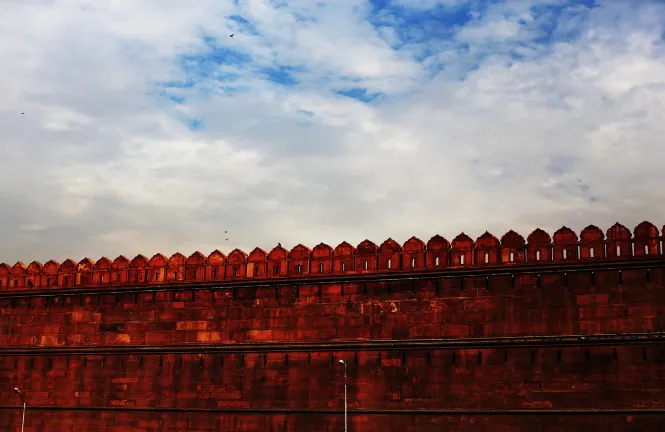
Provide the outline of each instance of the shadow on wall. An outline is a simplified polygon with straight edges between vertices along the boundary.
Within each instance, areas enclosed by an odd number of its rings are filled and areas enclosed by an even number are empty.
[[[596,260],[611,260],[663,255],[663,239],[654,225],[646,221],[639,224],[633,232],[618,223],[608,229],[606,235],[596,226],[590,225],[582,231],[580,237],[569,228],[563,227],[554,233],[553,238],[541,229],[534,230],[526,239],[511,230],[499,240],[487,231],[475,241],[462,232],[451,242],[436,234],[426,243],[414,236],[401,246],[390,238],[378,246],[367,239],[355,247],[344,241],[334,249],[322,243],[311,249],[300,244],[290,251],[278,246],[268,253],[258,247],[248,254],[236,248],[228,256],[216,249],[208,257],[197,251],[187,258],[178,252],[169,258],[157,253],[150,260],[141,254],[130,260],[121,255],[113,261],[105,257],[95,261],[85,257],[78,264],[69,258],[61,264],[52,260],[43,265],[36,261],[27,266],[18,261],[13,267],[0,263],[0,289],[56,288],[137,284],[153,284],[309,276],[322,276],[400,271],[431,270],[455,267],[556,263]]]

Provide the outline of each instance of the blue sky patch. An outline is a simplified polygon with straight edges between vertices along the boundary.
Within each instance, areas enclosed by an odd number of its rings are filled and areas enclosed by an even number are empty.
[[[298,68],[286,66],[280,66],[276,67],[271,67],[263,68],[259,69],[259,72],[264,75],[266,79],[277,84],[287,86],[291,86],[299,83],[298,79],[292,75],[297,72],[301,72],[304,70],[302,68]]]
[[[181,56],[180,61],[182,69],[187,73],[192,73],[207,76],[212,73],[222,65],[239,65],[246,64],[252,61],[252,56],[241,51],[226,47],[219,43],[217,38],[210,36],[202,36],[205,48],[199,53]]]
[[[364,88],[351,88],[353,89],[342,90],[338,90],[337,93],[339,95],[355,99],[362,102],[371,102],[381,95],[378,93],[370,93]]]
[[[567,41],[577,38],[584,29],[590,9],[597,6],[595,0],[537,2],[531,7],[507,8],[504,15],[492,18],[509,20],[520,25],[520,32],[517,38],[496,36],[480,37],[480,42],[458,38],[459,31],[467,26],[483,26],[482,21],[489,10],[500,2],[496,0],[472,0],[453,3],[442,2],[429,9],[402,6],[392,0],[369,0],[370,7],[362,11],[363,17],[380,34],[392,49],[420,64],[429,80],[445,70],[454,79],[464,80],[472,72],[479,69],[484,62],[497,58],[507,66],[549,54],[551,45],[559,41]],[[259,65],[250,53],[242,51],[233,39],[200,34],[202,45],[199,50],[179,57],[179,67],[186,77],[181,81],[163,83],[163,96],[172,103],[183,104],[190,96],[188,90],[194,88],[199,95],[207,98],[235,96],[240,92],[254,92],[252,81],[259,80],[283,87],[301,89],[317,88],[364,103],[375,103],[383,94],[375,91],[365,83],[366,77],[356,76],[332,76],[303,68],[300,62],[296,64],[263,62]],[[226,17],[230,25],[240,33],[260,36],[261,30],[255,23],[237,13]],[[312,12],[295,8],[289,14],[297,21],[316,21]],[[267,59],[274,59],[278,46],[266,41],[260,45]],[[289,7],[285,1],[272,1],[270,5],[287,11]],[[196,121],[187,120],[191,129],[196,130],[204,126]],[[320,8],[331,8],[326,2],[315,3]],[[533,19],[519,15],[527,9]]]
[[[184,103],[185,99],[184,97],[176,96],[170,95],[172,96],[167,96],[168,99],[178,104],[180,104]]]
[[[232,21],[237,25],[238,31],[242,33],[254,35],[258,35],[259,33],[255,26],[250,22],[241,16],[239,15],[232,15],[227,18]]]
[[[432,9],[418,10],[409,9],[384,0],[372,0],[372,14],[366,19],[376,27],[385,26],[393,27],[399,38],[399,42],[392,47],[398,49],[407,44],[422,43],[430,43],[437,40],[450,40],[458,29],[473,19],[472,10],[468,4],[460,4],[454,7],[438,6]]]
[[[187,80],[185,81],[170,81],[162,83],[163,88],[185,89],[187,88],[191,88],[195,85],[193,80]]]
[[[192,131],[198,131],[204,129],[205,125],[202,119],[188,119],[188,128]]]
[[[596,7],[595,2],[591,1],[579,1],[556,5],[537,5],[531,8],[532,14],[537,17],[538,29],[539,35],[532,41],[537,44],[550,44],[554,42],[567,42],[576,39],[584,31],[585,27],[586,16],[591,9]],[[565,26],[562,22],[568,23]],[[565,16],[566,20],[562,20]]]

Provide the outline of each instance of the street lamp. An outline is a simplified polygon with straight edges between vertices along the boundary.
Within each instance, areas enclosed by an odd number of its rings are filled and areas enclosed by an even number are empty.
[[[23,403],[23,412],[22,417],[21,432],[25,431],[24,430],[25,417],[26,403],[26,402],[24,398],[19,389],[15,387],[16,388],[13,388],[14,393],[16,393],[20,398]]]
[[[349,431],[348,430],[347,409],[347,365],[345,361],[343,360],[339,360],[339,363],[344,365],[344,419],[345,429],[344,427],[345,432]]]

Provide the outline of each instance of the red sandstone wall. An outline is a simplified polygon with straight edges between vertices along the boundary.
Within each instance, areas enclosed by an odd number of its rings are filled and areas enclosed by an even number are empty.
[[[649,222],[643,222],[634,229],[634,235],[626,228],[618,223],[608,229],[606,237],[596,226],[589,226],[582,231],[580,238],[571,230],[565,227],[558,230],[552,237],[538,228],[528,236],[526,240],[514,231],[509,231],[499,240],[487,232],[474,241],[462,232],[451,242],[440,236],[434,236],[426,243],[414,237],[401,246],[390,238],[379,246],[366,239],[355,248],[345,241],[334,249],[321,243],[312,250],[302,245],[295,246],[290,252],[278,245],[269,254],[257,247],[249,255],[236,249],[227,256],[219,251],[214,251],[207,257],[197,251],[188,258],[176,252],[170,259],[158,253],[149,260],[141,254],[131,260],[121,256],[112,261],[104,257],[95,262],[87,257],[77,263],[69,259],[60,264],[52,260],[43,265],[36,261],[27,266],[20,262],[11,267],[0,263],[0,289],[24,289],[127,285],[132,284],[155,284],[233,280],[246,280],[294,277],[428,270],[480,266],[556,263],[570,263],[599,260],[618,260],[663,255],[662,239],[657,228]]]
[[[88,407],[255,408],[342,409],[343,397],[342,369],[334,361],[341,358],[349,363],[349,407],[368,409],[405,409],[626,408],[665,408],[665,348],[632,346],[558,349],[465,350],[421,352],[327,353],[284,353],[232,355],[173,355],[4,358],[0,363],[0,376],[3,384],[18,383],[27,395],[31,406]],[[146,430],[305,430],[310,431],[341,430],[341,415],[225,414],[186,414],[150,412],[97,412],[94,417],[84,412],[45,412],[32,410],[29,417],[28,430],[106,430],[129,431]],[[395,430],[437,430],[447,422],[457,430],[575,430],[589,419],[529,417],[517,418],[473,416],[429,416],[407,415],[389,416],[352,416],[353,431]],[[632,430],[639,425],[654,430],[664,419],[647,421],[641,415],[633,425],[624,416],[611,420],[605,416],[615,430]],[[0,411],[0,428],[18,424],[16,412]],[[5,384],[0,394],[2,401],[12,400]],[[572,429],[556,426],[556,422],[575,425]]]
[[[143,355],[6,356],[0,360],[0,406],[17,403],[9,389],[17,384],[29,395],[31,405],[110,407],[267,408],[341,409],[343,397],[341,367],[334,362],[341,358],[349,361],[349,408],[376,409],[665,408],[665,351],[661,345],[630,346],[548,349],[502,349],[311,353]],[[296,341],[329,339],[441,337],[471,337],[518,334],[566,334],[660,331],[665,323],[663,268],[637,270],[584,272],[567,276],[557,273],[546,277],[526,276],[501,276],[486,278],[446,279],[395,283],[389,288],[383,283],[353,284],[331,284],[320,293],[319,286],[262,288],[252,298],[250,290],[230,291],[185,291],[115,295],[109,294],[53,297],[5,298],[1,300],[0,337],[3,346],[33,346],[147,344],[178,344],[186,342]],[[49,430],[49,420],[76,421],[82,431],[98,430],[105,425],[111,430],[205,430],[211,423],[224,430],[341,430],[340,415],[200,414],[150,413],[98,413],[97,417],[84,416],[87,428],[78,422],[79,412],[36,412],[32,418],[41,425],[31,430]],[[466,417],[391,416],[393,420],[374,415],[353,417],[353,430],[439,430],[447,421],[452,430],[576,430],[588,420],[565,417]],[[619,430],[657,430],[657,419],[628,422],[626,415],[600,418]],[[0,410],[0,424],[16,424],[16,412]],[[190,429],[178,429],[180,422],[192,421]]]
[[[343,408],[343,367],[336,362],[343,358],[348,364],[348,400],[350,409],[378,410],[431,409],[484,409],[489,410],[534,408],[573,409],[594,409],[665,408],[665,346],[635,346],[618,347],[522,348],[405,351],[217,354],[76,355],[47,357],[6,357],[0,360],[0,370],[4,382],[18,384],[28,396],[31,406],[91,407],[188,408],[211,409],[219,408],[321,410]],[[3,401],[11,400],[11,386],[0,391]]]
[[[446,240],[435,236],[426,246],[414,238],[401,247],[389,240],[379,248],[365,241],[355,249],[342,243],[335,251],[321,245],[311,251],[299,246],[289,253],[277,247],[271,254],[233,252],[227,257],[221,255],[143,259],[72,263],[0,267],[0,348],[135,345],[181,345],[187,343],[288,342],[373,339],[464,338],[495,336],[654,332],[665,328],[665,269],[661,264],[615,267],[616,263],[646,263],[648,258],[663,257],[661,238],[653,225],[642,223],[632,233],[617,224],[607,232],[607,241],[597,228],[586,228],[579,242],[573,232],[563,229],[554,234],[554,244],[543,231],[532,232],[527,242],[511,231],[499,241],[487,233],[475,242],[461,235],[449,246]],[[71,354],[58,356],[12,355],[0,356],[0,430],[17,430],[20,411],[1,408],[19,403],[10,390],[15,385],[24,390],[31,406],[146,408],[263,409],[273,408],[339,410],[343,407],[342,367],[335,362],[343,358],[349,363],[349,401],[351,409],[582,409],[665,408],[665,346],[657,344],[596,347],[297,353],[94,355]],[[28,431],[269,430],[342,431],[341,414],[104,412],[94,411],[29,411]],[[665,417],[621,414],[584,417],[570,415],[520,416],[432,416],[410,415],[357,415],[349,418],[353,431],[396,430],[432,430],[545,431],[584,430],[592,425],[607,430],[661,430]],[[462,267],[460,256],[465,256],[463,267],[490,267],[515,270],[500,274],[434,273],[424,279],[325,281],[296,278],[322,266],[322,275],[403,272]],[[128,286],[130,281],[163,284],[167,267],[169,280],[197,282],[167,291],[100,293],[57,295],[57,288],[97,285]],[[244,282],[253,278],[271,278],[275,265],[280,277],[294,277],[271,285],[249,286]],[[524,265],[551,263],[551,271],[525,272]],[[20,295],[50,285],[56,295]],[[238,283],[205,286],[202,281],[239,279]],[[600,267],[571,270],[576,263],[596,261]],[[553,265],[563,259],[570,267]]]
[[[78,412],[75,417],[69,412],[39,412],[39,418],[27,417],[26,432],[37,430],[45,432],[82,431],[110,432],[115,431],[147,432],[160,431],[165,432],[252,431],[296,431],[301,432],[344,431],[343,416],[308,415],[304,414],[290,416],[280,415],[197,413],[110,413]],[[366,432],[381,431],[398,432],[407,431],[430,432],[453,431],[513,432],[556,431],[662,431],[662,417],[625,415],[587,416],[580,415],[564,416],[529,416],[527,421],[523,416],[472,416],[460,415],[442,416],[435,418],[416,416],[373,415],[373,416],[349,416],[349,430]],[[0,413],[0,429],[14,425],[14,430],[20,431],[20,412],[16,411],[11,418]],[[87,429],[88,425],[94,425],[94,429]]]
[[[664,268],[657,267],[652,269],[565,272],[542,275],[502,275],[472,278],[436,278],[412,281],[381,282],[248,288],[230,288],[139,293],[76,295],[53,297],[0,298],[0,346],[46,346],[239,342],[470,337],[646,332],[665,330],[665,292],[663,288]]]

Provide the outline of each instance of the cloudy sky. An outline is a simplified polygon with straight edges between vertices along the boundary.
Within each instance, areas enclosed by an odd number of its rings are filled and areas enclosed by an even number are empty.
[[[222,250],[284,245],[372,241],[379,243],[391,236],[401,243],[413,235],[426,239],[437,233],[451,239],[463,230],[474,238],[487,230],[499,236],[511,228],[526,235],[538,226],[551,233],[564,224],[578,231],[592,222],[605,230],[617,220],[631,228],[646,218],[661,228],[665,220],[665,10],[663,1],[467,0],[87,0],[0,0],[0,261],[8,262],[89,257]]]

